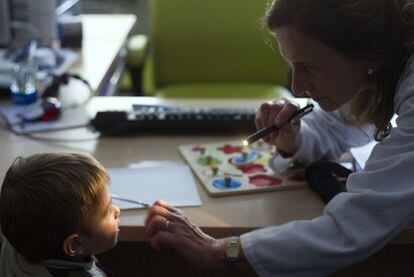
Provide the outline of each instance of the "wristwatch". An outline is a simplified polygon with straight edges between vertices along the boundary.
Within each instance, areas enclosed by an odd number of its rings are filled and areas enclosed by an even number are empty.
[[[240,250],[239,238],[237,236],[233,236],[228,239],[226,251],[226,259],[229,270],[234,271],[236,271],[237,267],[236,265],[236,261],[239,256],[241,251]]]

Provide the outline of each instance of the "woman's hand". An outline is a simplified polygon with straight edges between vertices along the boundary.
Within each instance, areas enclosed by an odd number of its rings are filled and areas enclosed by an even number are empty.
[[[173,207],[164,201],[156,201],[149,211],[146,221],[146,231],[150,237],[151,244],[155,249],[163,251],[171,250],[176,253],[182,258],[191,266],[199,268],[212,269],[225,267],[226,263],[225,252],[225,241],[212,238],[204,233],[186,217],[182,211]]]
[[[281,126],[286,123],[295,111],[299,109],[298,105],[285,99],[262,104],[256,114],[255,123],[258,130],[273,125]],[[300,126],[300,119],[299,121],[291,124],[287,124],[279,130],[263,138],[267,143],[274,145],[285,154],[292,155],[299,149],[301,143]]]

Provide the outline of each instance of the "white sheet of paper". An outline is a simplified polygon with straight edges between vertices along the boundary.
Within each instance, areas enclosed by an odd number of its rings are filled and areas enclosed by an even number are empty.
[[[165,166],[158,166],[139,168],[109,168],[108,171],[111,178],[110,192],[120,197],[133,200],[137,200],[151,204],[160,199],[164,200],[174,206],[200,206],[201,202],[194,179],[189,167],[185,165],[167,165]],[[135,204],[113,199],[114,204],[121,209],[132,209],[143,208],[142,206]]]

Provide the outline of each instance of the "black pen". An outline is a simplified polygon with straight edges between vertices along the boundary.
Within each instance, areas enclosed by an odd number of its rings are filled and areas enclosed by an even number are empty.
[[[284,127],[286,124],[293,123],[298,120],[302,117],[309,113],[313,110],[314,106],[313,104],[309,104],[304,107],[294,112],[290,118],[284,123],[279,126],[275,125],[270,126],[257,131],[251,135],[246,139],[243,141],[243,145],[247,146],[248,145],[253,143],[275,131]]]

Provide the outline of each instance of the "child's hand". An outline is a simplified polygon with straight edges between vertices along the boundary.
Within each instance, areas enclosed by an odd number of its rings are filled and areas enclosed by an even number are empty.
[[[274,125],[280,126],[287,122],[294,112],[300,108],[296,103],[293,103],[285,99],[266,103],[261,105],[256,114],[255,122],[257,130]],[[299,121],[291,124],[287,124],[282,128],[263,138],[263,140],[275,146],[285,154],[292,155],[299,149],[301,143],[300,126],[300,119]]]

